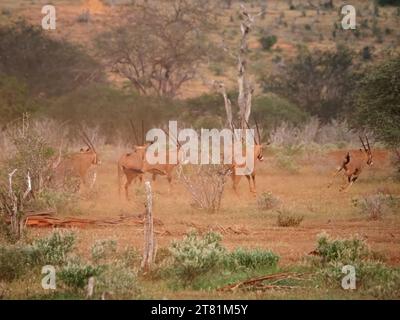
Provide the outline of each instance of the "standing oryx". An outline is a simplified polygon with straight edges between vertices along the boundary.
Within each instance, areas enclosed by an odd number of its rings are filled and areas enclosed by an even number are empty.
[[[124,173],[126,177],[125,192],[126,199],[129,199],[129,194],[128,190],[131,183],[138,177],[142,182],[143,175],[146,173],[152,174],[153,181],[155,181],[157,175],[161,175],[166,176],[170,187],[172,183],[172,177],[173,171],[178,164],[169,162],[169,153],[167,149],[159,150],[159,156],[165,156],[166,162],[164,163],[158,163],[152,164],[147,161],[146,156],[147,148],[153,143],[148,143],[141,145],[135,145],[132,152],[122,155],[118,162],[118,175],[119,193],[120,193],[122,181],[122,176]],[[180,144],[176,139],[177,151],[179,155],[180,152]],[[133,123],[131,123],[133,129],[135,133]],[[167,132],[164,133],[168,136]]]
[[[175,141],[177,156],[177,162],[173,164],[170,160],[169,155],[169,150],[165,149],[158,151],[160,152],[159,156],[163,156],[166,160],[165,163],[150,164],[145,157],[143,167],[143,172],[147,173],[151,173],[153,181],[155,181],[157,175],[166,176],[169,184],[169,191],[172,184],[172,175],[174,170],[178,164],[180,158],[182,158],[181,151],[181,145],[176,137],[172,137]],[[167,136],[170,137],[168,132],[164,131]]]
[[[130,119],[130,123],[133,134],[133,137],[136,143],[133,147],[132,152],[125,153],[119,158],[117,166],[118,166],[118,186],[119,196],[121,193],[121,189],[122,179],[123,173],[126,177],[126,181],[124,186],[125,190],[125,196],[128,201],[129,198],[128,189],[131,183],[138,177],[139,177],[141,181],[144,173],[143,166],[147,149],[150,143],[144,144],[144,123],[142,120],[142,137],[140,145],[138,137],[133,121]]]
[[[360,140],[362,144],[363,149],[355,152],[347,152],[347,153],[340,166],[335,173],[334,177],[338,175],[344,169],[344,174],[347,178],[348,182],[340,188],[340,191],[346,192],[357,179],[366,165],[371,166],[373,163],[373,158],[369,141],[367,136],[365,135],[366,145],[360,135]],[[329,188],[332,184],[332,181],[328,186]]]
[[[257,136],[257,139],[254,135],[254,163],[253,170],[250,175],[246,175],[249,185],[250,192],[256,194],[256,185],[255,181],[256,173],[256,164],[263,161],[263,146],[261,141],[261,137],[258,124],[256,120],[255,120]],[[238,195],[237,187],[239,183],[242,176],[237,174],[237,168],[241,168],[245,167],[245,164],[239,164],[233,163],[231,166],[231,175],[233,184],[233,188],[236,194]],[[234,130],[233,125],[232,126],[232,130]],[[247,125],[250,130],[248,123],[247,124]]]
[[[54,165],[56,180],[64,180],[68,177],[76,177],[80,179],[80,185],[79,189],[81,190],[82,186],[87,186],[87,175],[89,170],[92,165],[97,165],[101,163],[98,157],[98,154],[92,142],[83,130],[81,136],[87,147],[86,149],[82,149],[78,152],[68,155],[63,159],[60,158],[57,164]]]

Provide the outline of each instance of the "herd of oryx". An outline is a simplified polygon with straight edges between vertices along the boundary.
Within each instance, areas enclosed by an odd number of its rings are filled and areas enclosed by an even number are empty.
[[[150,174],[154,182],[157,175],[166,176],[170,187],[172,182],[173,174],[175,168],[181,162],[170,161],[170,152],[166,149],[158,149],[158,153],[164,153],[166,159],[165,163],[153,163],[149,162],[146,156],[147,149],[155,142],[145,142],[143,136],[141,143],[138,141],[136,131],[133,122],[130,123],[135,134],[135,143],[131,151],[125,153],[120,156],[117,163],[118,171],[118,190],[120,195],[124,176],[126,177],[124,185],[126,199],[129,199],[129,187],[136,178],[142,182],[144,174]],[[82,130],[81,137],[87,147],[82,149],[78,152],[70,154],[63,158],[60,158],[55,167],[56,172],[56,176],[72,176],[80,179],[80,187],[87,186],[87,178],[90,167],[100,164],[99,155],[93,143],[84,130]],[[346,184],[340,187],[340,191],[347,191],[358,178],[365,167],[373,165],[372,154],[370,144],[367,136],[365,136],[365,140],[360,136],[362,148],[356,151],[350,151],[345,154],[343,159],[333,176],[334,178],[342,171],[347,179]],[[259,163],[263,161],[263,145],[258,124],[256,122],[253,136],[254,144],[250,150],[255,153],[251,158],[253,162],[251,172],[244,174],[248,181],[250,192],[256,194],[256,170]],[[238,170],[246,164],[238,163],[233,160],[231,164],[225,165],[227,169],[226,172],[232,177],[233,189],[236,194],[238,185],[243,174],[238,174]],[[179,155],[182,151],[182,145],[177,137],[173,137],[177,158],[182,159]],[[171,134],[163,130],[168,137],[172,138]],[[332,186],[333,180],[329,183],[328,187]]]

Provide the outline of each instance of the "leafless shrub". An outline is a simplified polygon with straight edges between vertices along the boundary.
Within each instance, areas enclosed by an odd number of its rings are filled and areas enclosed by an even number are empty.
[[[386,190],[382,189],[378,189],[375,193],[368,194],[352,199],[352,202],[355,207],[359,209],[360,213],[367,215],[369,220],[378,220],[382,218],[386,214],[391,211],[397,211],[400,203],[399,199],[392,194]]]
[[[305,146],[316,145],[314,144],[323,145],[332,144],[338,147],[351,146],[359,146],[359,134],[363,135],[367,134],[370,137],[374,135],[370,132],[358,132],[351,129],[346,121],[333,120],[329,123],[325,124],[321,123],[319,119],[314,117],[309,120],[308,122],[303,125],[298,127],[291,125],[286,122],[282,122],[280,126],[276,127],[270,134],[269,140],[273,146],[280,147],[284,147],[296,145]]]
[[[260,210],[268,210],[272,209],[276,207],[281,203],[280,199],[273,195],[272,192],[264,192],[264,193],[257,197],[257,205]]]
[[[278,226],[283,227],[295,227],[299,226],[304,219],[304,216],[297,215],[286,209],[283,210],[279,211],[278,210],[277,224]]]
[[[191,195],[196,207],[212,212],[217,212],[220,208],[225,185],[226,181],[226,177],[229,171],[225,165],[201,165],[188,168],[183,168],[180,164],[177,171],[180,180]],[[186,169],[192,169],[190,170],[184,170]]]
[[[6,216],[6,220],[10,219],[10,230],[12,235],[15,240],[17,240],[21,237],[24,225],[23,224],[25,216],[24,215],[24,208],[26,203],[29,199],[32,189],[32,184],[30,175],[29,171],[26,175],[26,183],[25,187],[20,181],[19,183],[14,181],[14,177],[18,169],[15,169],[8,174],[8,185],[4,183],[0,184],[0,213],[2,213],[3,217]]]

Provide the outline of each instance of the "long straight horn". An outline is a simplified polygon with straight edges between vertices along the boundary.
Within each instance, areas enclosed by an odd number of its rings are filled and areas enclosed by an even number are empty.
[[[146,144],[145,143],[145,133],[144,124],[144,120],[141,121],[142,137],[142,145]]]
[[[261,137],[259,129],[258,123],[255,117],[254,119],[256,126],[257,133],[258,139],[258,144],[261,144]]]
[[[134,138],[135,140],[137,145],[139,145],[140,144],[138,138],[138,136],[133,122],[130,118],[130,124],[133,132]]]
[[[83,133],[87,141],[87,143],[91,149],[95,152],[96,152],[95,148],[92,142],[84,130]]]
[[[85,144],[90,148],[91,148],[90,142],[88,140],[87,135],[86,135],[82,125],[81,123],[79,126],[80,132],[79,130],[79,135]]]
[[[249,130],[250,129],[251,129],[248,122],[245,120],[244,120]],[[257,143],[257,141],[255,135],[253,135],[253,138],[256,145]]]
[[[366,140],[369,152],[370,151],[371,151],[370,145],[367,135],[365,135]]]
[[[177,138],[174,137],[169,134],[169,132],[165,131],[167,130],[162,129],[167,136],[167,137],[171,137],[173,141],[174,140],[176,141],[174,141],[177,146],[178,147],[180,148],[181,146]]]
[[[365,151],[368,151],[361,136],[359,136],[359,138]]]

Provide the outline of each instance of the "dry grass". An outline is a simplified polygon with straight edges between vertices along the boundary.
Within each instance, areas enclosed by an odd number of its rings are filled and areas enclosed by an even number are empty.
[[[159,228],[157,238],[159,247],[166,246],[174,239],[180,238],[191,228],[196,227],[202,230],[215,229],[221,226],[225,229],[246,230],[246,232],[226,232],[223,242],[228,248],[243,247],[258,247],[271,249],[281,255],[281,263],[286,264],[297,262],[314,249],[316,235],[324,230],[335,236],[349,236],[356,233],[366,238],[371,246],[388,257],[389,263],[400,264],[400,255],[396,248],[400,243],[400,219],[398,215],[389,215],[379,221],[369,221],[359,214],[352,204],[352,198],[383,187],[390,190],[393,195],[400,194],[400,185],[385,178],[392,171],[389,167],[376,164],[375,168],[365,172],[348,193],[338,192],[339,186],[342,182],[339,176],[330,189],[326,188],[329,181],[332,168],[328,164],[323,173],[316,173],[313,166],[302,167],[298,175],[291,175],[275,169],[271,164],[273,158],[267,158],[263,164],[257,177],[258,194],[269,191],[280,198],[282,204],[294,209],[305,218],[300,227],[290,228],[276,227],[276,214],[258,210],[256,198],[248,192],[248,187],[244,179],[239,187],[240,197],[235,195],[228,180],[220,212],[212,214],[191,207],[191,197],[177,179],[174,180],[172,191],[168,194],[168,183],[164,177],[158,177],[153,186],[155,193],[154,216],[163,222],[163,226]],[[103,164],[98,168],[98,181],[96,198],[82,200],[80,205],[83,216],[93,218],[115,217],[121,214],[139,214],[144,212],[144,198],[143,185],[137,183],[132,186],[133,201],[128,202],[118,197],[116,171],[116,160],[119,154],[110,147],[102,151]],[[120,225],[113,227],[104,227],[83,229],[79,230],[82,254],[98,239],[113,238],[122,246],[131,245],[141,249],[143,240],[143,229],[139,226]],[[35,229],[30,231],[32,238],[49,231]]]

